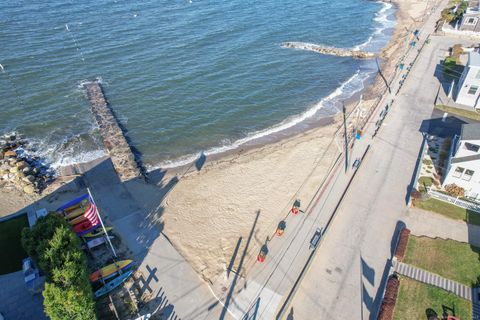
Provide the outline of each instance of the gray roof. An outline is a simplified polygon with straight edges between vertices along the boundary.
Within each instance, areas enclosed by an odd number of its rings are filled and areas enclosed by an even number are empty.
[[[470,66],[480,67],[480,53],[476,51],[473,51],[469,53],[469,57],[468,64]]]
[[[471,161],[480,159],[480,154],[475,154],[477,155],[465,156],[466,157],[453,158],[451,159],[451,163],[458,163]]]
[[[463,124],[461,130],[461,139],[464,140],[480,140],[480,123],[473,123],[471,124]]]

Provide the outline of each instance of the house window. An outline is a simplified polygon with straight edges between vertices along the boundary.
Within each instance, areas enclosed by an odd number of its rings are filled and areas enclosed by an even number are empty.
[[[469,169],[465,170],[465,174],[462,177],[463,180],[470,181],[474,173],[474,171],[472,170],[467,170]]]
[[[457,167],[455,170],[454,174],[453,172],[453,177],[457,178],[461,177],[463,173],[465,170],[465,169],[461,167]]]
[[[476,86],[472,85],[472,87],[471,85],[468,91],[468,94],[473,95],[475,95],[478,89],[478,86]]]
[[[480,148],[480,146],[466,142],[464,145],[467,150],[475,152],[478,152]]]
[[[467,19],[465,23],[465,24],[474,25],[476,24],[476,19],[472,17],[471,17]]]

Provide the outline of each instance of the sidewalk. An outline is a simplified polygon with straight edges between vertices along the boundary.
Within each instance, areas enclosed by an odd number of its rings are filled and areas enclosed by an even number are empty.
[[[406,224],[413,234],[417,236],[427,236],[431,238],[436,238],[449,239],[461,242],[468,243],[477,247],[480,247],[480,226],[468,224],[462,221],[450,219],[439,214],[422,210],[413,207],[408,209],[408,212],[405,221]]]

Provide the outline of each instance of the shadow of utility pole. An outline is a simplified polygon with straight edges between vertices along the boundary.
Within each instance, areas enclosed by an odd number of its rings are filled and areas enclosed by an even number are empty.
[[[246,244],[236,272],[235,273],[234,279],[233,279],[223,307],[222,312],[219,319],[224,320],[229,307],[230,301],[234,292],[235,287],[238,280],[239,275],[241,272],[246,255],[247,254],[249,245],[253,236],[256,225],[257,222],[260,214],[260,210],[256,211],[256,216],[253,225],[249,234],[248,239]],[[237,246],[239,246],[239,241],[240,243],[241,239],[240,237],[238,244],[237,242]],[[233,264],[232,261],[231,264]]]

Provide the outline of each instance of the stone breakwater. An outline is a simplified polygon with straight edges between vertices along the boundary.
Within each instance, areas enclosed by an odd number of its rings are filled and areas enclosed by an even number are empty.
[[[338,56],[343,57],[352,57],[356,59],[371,59],[376,57],[376,54],[371,52],[356,50],[332,47],[300,42],[284,42],[281,47],[288,48],[298,49],[312,51],[322,54]]]
[[[117,121],[112,111],[109,107],[100,84],[98,81],[87,82],[83,85],[86,90],[86,94],[91,106],[91,109],[99,128],[104,144],[104,146],[110,157],[114,167],[119,177],[123,181],[127,181],[142,176],[142,172],[140,168],[121,127]]]
[[[38,157],[28,155],[23,149],[27,145],[27,141],[13,134],[0,137],[0,187],[5,188],[13,188],[30,195],[36,194],[40,194],[41,192],[53,178],[53,174],[48,167],[43,165]]]

